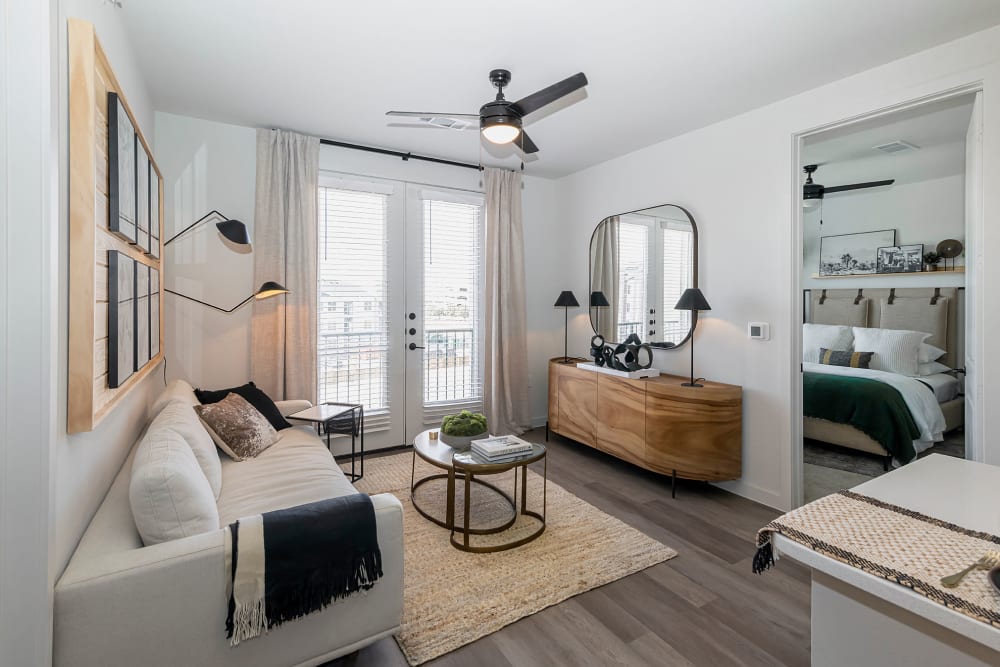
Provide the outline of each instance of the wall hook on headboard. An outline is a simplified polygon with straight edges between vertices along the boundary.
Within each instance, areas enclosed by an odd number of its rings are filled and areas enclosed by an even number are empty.
[[[821,296],[818,302],[819,305],[823,305],[827,297],[827,293],[826,295],[827,290],[823,288],[821,295]]]
[[[859,287],[857,295],[854,301],[854,305],[856,305],[860,304],[860,303],[863,298],[863,289]]]
[[[941,288],[936,286],[934,294],[930,301],[930,305],[935,306],[938,300],[941,296]]]
[[[894,303],[895,297],[895,288],[891,288],[890,290],[890,294],[888,298],[887,303],[888,305],[892,305]]]

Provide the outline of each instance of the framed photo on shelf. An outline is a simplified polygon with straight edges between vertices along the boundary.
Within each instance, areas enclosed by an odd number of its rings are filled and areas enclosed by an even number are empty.
[[[880,247],[895,246],[895,229],[873,231],[820,237],[820,257],[819,276],[869,275],[877,273],[877,252]]]
[[[905,273],[915,273],[923,271],[923,244],[907,244],[909,245],[880,247],[877,251],[877,273],[882,274]]]

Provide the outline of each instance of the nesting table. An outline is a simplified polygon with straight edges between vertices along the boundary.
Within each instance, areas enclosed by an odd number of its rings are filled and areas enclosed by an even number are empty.
[[[331,434],[351,435],[351,470],[349,475],[352,482],[360,480],[364,474],[364,406],[359,404],[335,403],[331,402],[317,405],[287,416],[287,419],[315,424],[317,430],[321,435],[325,434],[327,447],[332,453],[330,438]],[[356,449],[357,440],[360,440],[360,472],[356,472],[355,465],[355,460],[358,453]]]
[[[414,440],[413,457],[411,468],[411,502],[419,514],[430,521],[451,531],[450,542],[456,549],[476,553],[488,553],[513,549],[536,539],[545,531],[547,499],[547,467],[546,448],[540,444],[533,444],[532,450],[523,456],[500,462],[491,462],[470,450],[460,451],[431,436],[434,429],[419,433]],[[492,490],[510,506],[511,518],[499,526],[486,528],[471,528],[471,491],[474,484]],[[531,517],[538,522],[538,527],[529,534],[507,542],[482,546],[470,545],[470,536],[499,534],[513,526],[519,515]],[[416,496],[417,489],[430,481],[446,479],[445,519],[433,515],[420,505]],[[538,461],[543,461],[543,484],[541,513],[527,508],[527,466]],[[479,478],[515,470],[513,494],[509,494],[497,486]],[[464,505],[463,520],[460,525],[456,523],[456,477],[464,480]],[[416,461],[418,457],[423,461],[443,471],[415,479]]]

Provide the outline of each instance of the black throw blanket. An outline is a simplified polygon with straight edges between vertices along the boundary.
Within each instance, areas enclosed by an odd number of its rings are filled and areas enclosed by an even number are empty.
[[[383,574],[373,505],[368,494],[354,494],[262,514],[264,562],[263,592],[266,629],[322,609],[331,602],[361,590],[369,590]],[[238,599],[237,591],[246,589],[239,586],[239,550],[248,548],[248,530],[255,530],[253,521],[245,519],[229,525],[232,542],[231,551],[233,586],[226,623],[228,637],[233,638],[236,605],[245,605],[247,601]]]

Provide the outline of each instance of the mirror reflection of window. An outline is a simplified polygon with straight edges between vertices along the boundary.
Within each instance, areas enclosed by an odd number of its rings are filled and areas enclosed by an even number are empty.
[[[634,332],[644,339],[642,328],[647,301],[649,278],[648,238],[650,230],[648,224],[636,216],[622,216],[619,229],[618,261],[619,265],[619,309],[617,321],[617,341],[623,341]]]
[[[660,318],[661,340],[678,341],[685,337],[691,326],[691,311],[673,309],[682,293],[691,286],[692,268],[693,234],[688,222],[679,223],[675,221],[666,220],[661,223],[662,244],[663,298],[661,303]]]

